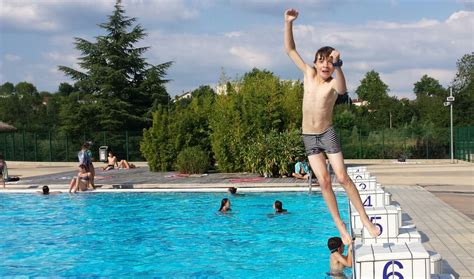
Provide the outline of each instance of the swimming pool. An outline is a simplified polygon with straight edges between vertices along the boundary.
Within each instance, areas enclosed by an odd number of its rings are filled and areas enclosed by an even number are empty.
[[[329,237],[338,235],[321,194],[293,193],[254,193],[241,196],[231,196],[232,214],[217,213],[221,198],[229,196],[223,193],[102,193],[69,195],[65,194],[47,196],[26,194],[0,194],[0,276],[26,275],[33,276],[115,276],[132,275],[136,276],[212,278],[298,277],[323,278],[328,270],[329,251],[325,245]],[[337,197],[342,218],[348,221],[347,200],[344,194],[338,193]],[[275,199],[281,200],[290,214],[274,215],[272,205]]]

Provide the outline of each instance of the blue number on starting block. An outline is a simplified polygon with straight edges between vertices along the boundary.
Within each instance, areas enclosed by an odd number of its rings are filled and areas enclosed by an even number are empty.
[[[403,265],[398,261],[390,261],[385,264],[383,271],[383,279],[389,279],[393,277],[391,276],[395,276],[399,278],[400,279],[404,279],[403,275],[400,273],[395,271],[393,272],[388,272],[388,268],[393,265],[397,265],[400,269],[403,269]]]
[[[365,190],[367,186],[366,185],[365,183],[360,183],[358,186],[363,190]]]
[[[364,206],[367,207],[372,207],[373,205],[371,203],[371,197],[370,195],[368,196],[367,197],[363,203]]]

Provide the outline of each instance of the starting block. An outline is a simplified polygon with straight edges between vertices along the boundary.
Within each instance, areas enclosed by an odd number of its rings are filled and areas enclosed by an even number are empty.
[[[355,245],[355,278],[359,279],[364,278],[422,278],[431,279],[430,264],[430,255],[424,248],[421,243],[406,243],[404,244],[363,245]]]
[[[354,180],[360,179],[364,179],[375,178],[374,176],[371,176],[371,174],[367,172],[363,172],[365,173],[348,173],[349,177]]]
[[[359,191],[364,190],[374,190],[377,188],[377,184],[378,184],[375,177],[370,177],[372,178],[362,179],[353,179],[353,181],[356,187]]]
[[[359,213],[353,208],[351,208],[351,218],[352,228],[355,230],[362,230],[362,240],[364,244],[367,239],[371,239],[374,241],[371,243],[387,243],[391,241],[396,241],[396,239],[399,234],[399,229],[401,226],[401,209],[399,206],[390,205],[382,207],[365,207],[365,209],[370,221],[376,225],[382,233],[376,238],[372,238],[368,232],[363,226]]]

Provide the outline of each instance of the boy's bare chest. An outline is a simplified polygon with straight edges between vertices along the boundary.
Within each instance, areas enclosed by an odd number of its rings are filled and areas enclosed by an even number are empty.
[[[317,99],[320,100],[331,99],[335,96],[335,92],[332,88],[330,83],[318,83],[314,81],[309,80],[308,82],[305,82],[304,87],[304,95],[305,99],[309,100],[313,100]]]

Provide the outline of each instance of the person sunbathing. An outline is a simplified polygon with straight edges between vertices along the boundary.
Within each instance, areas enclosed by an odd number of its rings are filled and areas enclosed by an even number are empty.
[[[133,163],[130,163],[126,160],[120,160],[122,161],[118,162],[118,168],[125,169],[137,168],[136,167]]]
[[[109,151],[108,154],[108,161],[107,165],[102,168],[105,171],[111,170],[115,168],[116,166],[119,167],[116,156],[115,157],[112,151]]]

